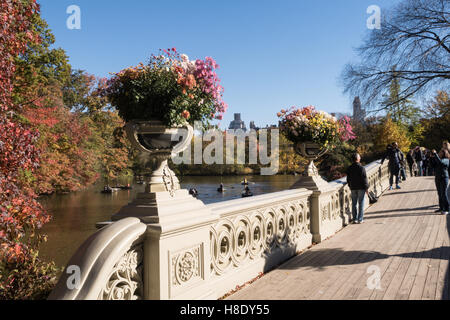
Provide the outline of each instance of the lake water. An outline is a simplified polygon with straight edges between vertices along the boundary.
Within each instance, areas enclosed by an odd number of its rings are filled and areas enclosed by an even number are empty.
[[[55,261],[59,267],[64,267],[80,245],[92,234],[96,231],[95,224],[102,221],[109,221],[111,216],[122,207],[133,200],[137,192],[143,192],[145,187],[141,185],[134,185],[133,190],[119,191],[109,195],[101,193],[102,185],[96,185],[86,190],[66,195],[55,195],[39,199],[45,208],[53,215],[52,221],[43,227],[43,232],[48,235],[48,242],[42,245],[40,253],[42,259]],[[244,187],[240,184],[244,177],[182,177],[181,182],[181,188],[188,189],[195,186],[199,193],[198,198],[206,204],[240,198]],[[288,189],[298,178],[291,175],[284,176],[259,176],[247,177],[250,182],[249,186],[254,195],[259,195]],[[217,188],[222,181],[227,191],[223,194],[217,192]]]

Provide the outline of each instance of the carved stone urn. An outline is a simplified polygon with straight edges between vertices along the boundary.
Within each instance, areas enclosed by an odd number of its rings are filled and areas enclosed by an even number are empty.
[[[112,216],[112,220],[115,221],[128,217],[136,217],[141,219],[145,223],[153,224],[161,226],[161,224],[169,225],[180,222],[184,219],[192,219],[198,214],[204,214],[204,204],[190,195],[188,190],[181,189],[179,181],[175,174],[168,166],[168,161],[172,155],[180,153],[190,146],[193,136],[193,128],[187,124],[182,126],[169,128],[165,126],[161,121],[155,120],[150,121],[131,121],[126,124],[125,129],[127,135],[133,146],[148,156],[153,163],[152,167],[153,171],[149,181],[148,181],[145,192],[139,193],[133,202],[125,206],[117,213]],[[180,208],[186,208],[185,211],[180,212]],[[194,215],[191,210],[197,211]]]
[[[299,154],[309,160],[310,162],[306,170],[304,171],[303,176],[314,176],[319,175],[318,170],[314,164],[315,159],[316,160],[328,152],[328,148],[322,148],[319,144],[313,143],[305,142],[307,143],[298,143],[294,144],[294,150]]]
[[[319,174],[318,170],[314,163],[315,159],[316,160],[328,152],[328,148],[323,148],[318,144],[311,142],[298,142],[294,144],[294,148],[295,152],[304,157],[310,162],[308,166],[303,173],[301,177],[291,188],[295,189],[296,188],[318,189],[322,186],[325,186],[327,183]]]
[[[155,120],[150,121],[131,121],[126,124],[125,129],[128,138],[134,147],[148,156],[152,162],[152,174],[150,179],[147,184],[146,189],[146,193],[157,192],[162,192],[166,191],[173,194],[175,191],[180,189],[179,181],[175,174],[168,166],[168,160],[172,155],[177,154],[183,151],[190,145],[193,135],[193,130],[191,126],[187,124],[185,126],[169,128],[163,125],[161,121]]]

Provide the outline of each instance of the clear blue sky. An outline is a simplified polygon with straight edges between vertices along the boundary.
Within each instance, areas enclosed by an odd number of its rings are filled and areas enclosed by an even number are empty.
[[[367,7],[374,4],[387,9],[397,0],[295,0],[265,1],[234,0],[220,1],[213,0],[177,1],[130,0],[126,1],[96,0],[39,0],[42,13],[56,37],[56,46],[65,49],[74,68],[81,69],[97,76],[107,76],[124,68],[147,60],[151,53],[157,53],[159,48],[176,47],[179,52],[188,54],[190,58],[213,57],[220,66],[219,75],[225,88],[225,100],[230,106],[221,126],[226,127],[233,117],[233,113],[241,113],[244,121],[254,120],[258,126],[277,123],[276,113],[281,109],[295,105],[299,106],[314,105],[325,111],[351,113],[351,104],[353,97],[343,95],[339,82],[339,76],[345,64],[356,60],[354,48],[360,45],[364,34],[371,31],[366,28]],[[66,27],[67,7],[74,4],[81,8],[81,30],[70,30]]]

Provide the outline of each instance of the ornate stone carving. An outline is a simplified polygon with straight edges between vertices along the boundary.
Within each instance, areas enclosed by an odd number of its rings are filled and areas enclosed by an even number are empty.
[[[177,286],[187,283],[192,280],[201,276],[201,245],[195,247],[188,250],[177,253],[171,257],[171,268],[172,270],[171,275],[172,279],[171,281],[172,285]]]
[[[309,233],[310,218],[309,213],[309,206],[306,199],[291,201],[268,208],[262,208],[239,214],[233,217],[223,219],[211,228],[210,234],[211,240],[211,271],[217,275],[221,275],[229,268],[236,268],[246,262],[268,255],[277,248],[282,248],[294,247],[297,240],[305,234]]]
[[[166,165],[163,170],[163,180],[166,191],[168,191],[173,198],[174,195],[176,190],[179,189],[179,184],[174,172],[170,169],[168,165]]]
[[[120,259],[115,265],[108,278],[109,279],[105,288],[99,293],[99,300],[140,300],[143,296],[142,266],[143,258],[143,250],[142,243],[132,248],[120,258]]]
[[[330,203],[331,202],[327,201],[322,205],[321,210],[321,221],[324,222],[328,220],[330,220],[330,210],[329,205],[330,207]]]
[[[341,217],[340,200],[339,191],[337,191],[332,197],[331,202],[332,200],[332,219],[336,220],[337,219]]]

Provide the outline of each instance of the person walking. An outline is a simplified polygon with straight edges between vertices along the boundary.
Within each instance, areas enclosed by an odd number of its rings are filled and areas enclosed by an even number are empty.
[[[365,168],[361,165],[360,161],[361,159],[360,155],[357,153],[352,156],[352,164],[347,170],[347,182],[351,190],[352,204],[352,211],[353,223],[359,224],[364,223],[364,209],[365,195],[368,194],[369,185]]]
[[[447,192],[449,180],[450,153],[447,148],[446,149],[442,149],[439,155],[434,149],[432,152],[432,156],[431,160],[433,164],[435,171],[435,178],[439,199],[439,209],[435,212],[440,212],[445,215],[448,215],[449,211],[449,201]]]
[[[390,176],[389,180],[390,184],[389,190],[393,190],[393,182],[395,176],[396,189],[401,189],[399,185],[400,162],[401,157],[397,142],[393,142],[392,144],[388,146],[385,154],[382,159],[381,163],[382,165],[387,158],[389,161],[389,170]]]
[[[430,150],[426,150],[425,155],[425,159],[423,162],[423,166],[424,176],[434,176],[434,167],[432,164],[431,158],[432,156],[432,151]]]
[[[444,141],[443,144],[443,148],[444,150],[448,150],[448,151],[450,155],[450,143],[448,141]],[[448,187],[447,190],[447,194],[449,201],[450,199],[450,187]],[[450,174],[450,165],[449,167],[449,176]]]
[[[414,158],[415,156],[415,161],[417,166],[418,176],[422,176],[423,174],[423,164],[424,156],[422,151],[420,147],[418,145],[415,149]]]
[[[399,148],[399,154],[398,152],[399,158],[400,167],[399,174],[399,182],[406,181],[406,168],[405,157],[402,151]]]
[[[432,153],[430,150],[430,155],[429,168],[428,175],[431,176],[435,176],[435,168],[432,164],[432,159],[431,161]]]
[[[410,150],[407,155],[406,158],[407,162],[411,177],[414,177],[414,150]]]

